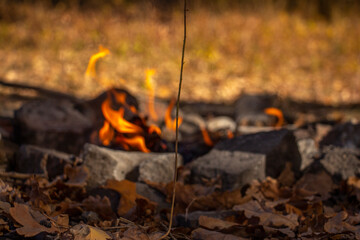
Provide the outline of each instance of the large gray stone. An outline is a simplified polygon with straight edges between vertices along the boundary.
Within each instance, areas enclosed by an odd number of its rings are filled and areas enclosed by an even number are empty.
[[[19,110],[15,111],[15,117],[14,121],[16,125],[14,129],[14,133],[17,141],[26,144],[34,145],[69,153],[78,154],[90,135],[92,130],[92,123],[84,113],[84,109],[79,109],[74,102],[67,100],[59,100],[49,99],[47,100],[38,100],[29,102],[23,105]]]
[[[320,160],[321,165],[331,174],[334,176],[337,176],[344,180],[350,177],[354,176],[358,176],[360,173],[360,151],[358,150],[334,147],[329,147],[324,150],[325,154],[324,158]]]
[[[66,164],[72,164],[76,159],[75,155],[68,154],[50,149],[48,149],[30,145],[22,145],[19,149],[16,155],[15,159],[13,163],[14,170],[18,172],[25,173],[44,174],[51,179],[64,173],[64,168]],[[76,161],[80,161],[79,159]]]
[[[152,153],[134,152],[114,150],[90,144],[85,144],[83,156],[84,163],[90,171],[90,176],[88,180],[88,187],[95,187],[104,184],[107,179],[112,179],[121,180],[126,179],[134,181],[142,181],[147,180],[155,182],[168,182],[172,180],[173,174],[173,169],[174,153]],[[182,158],[179,154],[179,165],[182,164]]]
[[[264,180],[266,176],[278,177],[283,170],[287,161],[291,162],[292,168],[295,174],[299,173],[301,162],[301,157],[293,134],[289,130],[283,129],[278,131],[264,132],[236,137],[236,138],[224,140],[215,145],[213,149],[207,154],[195,160],[190,164],[191,168],[191,177],[194,182],[201,182],[203,178],[210,179],[221,177],[224,189],[233,189],[238,188],[250,182],[254,179]]]

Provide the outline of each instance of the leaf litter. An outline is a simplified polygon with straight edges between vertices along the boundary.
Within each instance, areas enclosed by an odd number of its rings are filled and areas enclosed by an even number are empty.
[[[202,184],[189,184],[186,180],[187,171],[181,171],[176,188],[175,220],[184,215],[185,221],[176,221],[172,233],[167,239],[227,239],[269,238],[306,239],[323,238],[338,239],[351,238],[360,239],[359,188],[360,179],[356,177],[338,183],[329,180],[329,175],[324,172],[304,176],[298,180],[285,179],[280,175],[279,179],[267,178],[261,182],[256,180],[240,189],[221,191],[221,184],[215,179],[210,183]],[[33,238],[40,239],[76,239],[80,240],[131,239],[149,240],[157,239],[165,232],[169,219],[169,209],[160,209],[159,204],[136,192],[136,182],[110,180],[96,191],[86,188],[86,169],[69,167],[64,168],[64,177],[58,178],[50,182],[44,177],[35,176],[22,180],[0,181],[0,234],[4,237],[15,239]],[[147,182],[148,187],[158,191],[164,201],[170,202],[173,183],[157,183]],[[229,214],[220,214],[225,211]],[[114,193],[118,195],[116,200]]]

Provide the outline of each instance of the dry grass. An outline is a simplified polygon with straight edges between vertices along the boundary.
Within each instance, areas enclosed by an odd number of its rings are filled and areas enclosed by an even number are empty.
[[[182,99],[192,100],[225,101],[234,99],[241,91],[252,92],[269,92],[304,100],[314,100],[326,103],[360,102],[360,27],[360,18],[355,16],[343,18],[336,15],[331,23],[306,19],[283,12],[275,11],[247,14],[241,13],[237,10],[228,10],[217,13],[206,10],[191,10],[189,14],[188,31],[183,91]],[[109,10],[83,12],[76,9],[66,10],[62,8],[48,9],[44,7],[18,4],[13,12],[14,20],[0,20],[0,50],[1,62],[0,75],[12,81],[21,81],[86,97],[94,96],[110,86],[125,86],[132,91],[140,92],[145,91],[144,82],[146,68],[157,68],[156,83],[156,95],[160,97],[169,97],[176,96],[181,54],[182,34],[182,13],[174,13],[170,21],[166,22],[159,21],[153,9],[131,10],[134,14],[119,15]],[[84,75],[89,57],[96,52],[100,44],[110,49],[111,54],[99,62],[97,81],[85,81]]]

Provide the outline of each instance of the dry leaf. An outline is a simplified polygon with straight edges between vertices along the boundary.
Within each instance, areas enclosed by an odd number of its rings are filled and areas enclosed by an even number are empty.
[[[120,239],[123,240],[156,240],[160,238],[163,234],[164,233],[155,232],[157,233],[148,234],[138,227],[135,226],[135,227],[130,228],[124,232],[124,236]]]
[[[89,169],[85,166],[73,166],[69,164],[66,164],[64,168],[64,173],[68,180],[64,183],[68,186],[71,187],[84,187],[86,184],[86,180],[88,179],[89,173]]]
[[[329,193],[333,190],[334,186],[332,178],[328,173],[323,170],[319,171],[321,172],[313,173],[307,173],[296,183],[295,188],[305,189],[305,190],[321,194],[326,200],[329,197]]]
[[[267,177],[266,179],[261,185],[260,189],[264,196],[267,198],[275,200],[279,199],[279,185],[276,179],[270,178],[272,177]]]
[[[199,219],[199,225],[205,228],[213,230],[219,230],[228,229],[234,226],[238,226],[239,224],[215,218],[204,216],[200,216]]]
[[[324,224],[324,230],[329,233],[335,234],[349,231],[354,233],[358,236],[356,237],[360,237],[360,226],[354,226],[345,221],[348,217],[348,213],[344,211],[342,211],[338,213],[333,217],[331,218]]]
[[[352,186],[352,190],[351,191],[356,197],[359,202],[360,200],[360,178],[356,177],[349,177],[347,181],[347,185]]]
[[[113,212],[109,198],[105,196],[102,199],[101,197],[97,195],[96,197],[92,196],[90,196],[87,198],[83,200],[81,206],[85,208],[87,211],[91,211],[95,212],[103,219],[107,220],[114,219],[116,218],[116,214]]]
[[[260,220],[259,224],[261,225],[268,226],[273,226],[277,227],[286,226],[293,230],[299,225],[298,220],[298,216],[295,214],[282,215],[275,213],[269,212],[263,209],[261,205],[256,201],[250,201],[250,202],[240,205],[234,206],[233,210],[238,211],[244,211],[245,216],[248,218],[254,217],[258,217]]]
[[[54,233],[59,233],[60,229],[52,225],[49,228],[42,225],[36,221],[30,213],[29,208],[27,205],[23,204],[14,203],[14,207],[10,209],[10,214],[13,219],[17,222],[23,226],[24,227],[17,228],[16,231],[19,235],[22,235],[26,237],[32,237],[42,232],[45,232],[53,234]]]
[[[10,214],[10,210],[11,206],[10,203],[6,202],[0,201],[0,207],[1,211],[7,214]]]
[[[127,214],[132,208],[136,207],[136,200],[137,196],[136,189],[136,184],[133,182],[126,180],[119,181],[115,180],[108,180],[105,187],[111,189],[115,190],[121,194],[121,197],[117,213],[121,216],[123,216]]]
[[[243,240],[247,238],[242,238],[234,235],[228,234],[218,233],[220,232],[205,230],[207,229],[198,228],[193,231],[191,235],[192,239],[203,240]]]
[[[145,210],[148,209],[152,211],[156,208],[155,207],[156,203],[151,202],[150,200],[136,193],[136,183],[126,180],[119,181],[115,180],[108,180],[106,185],[105,187],[116,191],[120,193],[122,195],[121,196],[117,213],[121,216],[123,216],[127,214],[130,210],[134,210],[135,207],[137,207],[137,199],[142,199],[146,201],[146,204],[144,204],[144,201],[138,201],[140,209],[142,209],[145,205],[147,206]]]
[[[112,237],[110,235],[98,228],[93,227],[88,225],[82,224],[78,224],[71,228],[70,231],[74,236],[74,240],[105,240],[112,239]]]

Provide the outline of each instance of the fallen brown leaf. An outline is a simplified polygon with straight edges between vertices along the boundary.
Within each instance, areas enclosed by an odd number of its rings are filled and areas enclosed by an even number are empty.
[[[82,165],[83,166],[73,166],[69,164],[66,164],[64,168],[64,174],[67,179],[67,181],[65,181],[65,184],[70,187],[84,187],[86,184],[86,179],[87,181],[89,175],[89,171],[87,167]]]
[[[352,187],[351,192],[352,194],[356,196],[357,200],[360,201],[360,178],[356,177],[349,177],[347,181],[347,185]]]
[[[202,227],[212,230],[219,230],[228,229],[234,226],[238,226],[239,224],[215,218],[204,216],[200,216],[199,219],[199,225]]]
[[[106,220],[115,219],[117,215],[113,212],[109,198],[105,196],[102,198],[99,196],[93,197],[95,196],[89,196],[89,197],[83,200],[81,206],[88,211],[92,211],[97,213],[102,219]]]
[[[121,240],[156,240],[160,238],[163,234],[163,233],[156,232],[154,233],[148,234],[144,232],[144,230],[138,227],[134,226],[125,231]]]
[[[254,217],[258,217],[260,220],[259,224],[262,225],[267,226],[271,226],[280,227],[284,226],[288,227],[293,230],[299,225],[298,220],[298,216],[295,214],[282,215],[265,210],[258,202],[253,200],[247,203],[240,205],[234,206],[233,210],[238,211],[244,211],[245,216],[248,218]]]
[[[24,227],[17,228],[16,231],[19,235],[22,235],[26,237],[32,237],[42,232],[45,232],[53,234],[53,233],[57,233],[61,232],[60,229],[52,225],[50,226],[52,227],[46,227],[37,222],[30,213],[29,208],[27,205],[23,204],[14,203],[14,207],[10,208],[10,214],[13,219],[17,222],[23,226]]]
[[[111,189],[115,190],[121,194],[121,197],[119,205],[117,212],[120,216],[123,216],[127,214],[132,208],[136,207],[136,200],[137,196],[136,189],[136,184],[133,182],[126,180],[119,181],[115,180],[108,180],[105,187]]]
[[[348,231],[353,232],[355,235],[356,233],[357,238],[360,237],[360,226],[354,226],[345,221],[348,217],[348,213],[344,211],[342,211],[338,213],[333,217],[331,218],[324,224],[324,230],[329,233],[334,233],[332,234],[340,233]]]
[[[191,235],[192,239],[203,240],[243,240],[247,238],[243,238],[233,235],[229,234],[225,234],[214,231],[207,230],[202,228],[198,228],[194,230]]]
[[[93,227],[85,224],[78,224],[71,228],[70,231],[74,236],[74,240],[105,240],[112,239],[112,237],[110,235],[98,228]]]
[[[119,181],[115,180],[108,180],[105,187],[116,191],[120,193],[121,195],[119,206],[117,212],[120,216],[124,216],[132,210],[135,210],[135,207],[137,207],[137,203],[139,203],[140,204],[138,209],[136,209],[138,212],[140,208],[141,209],[154,211],[156,203],[151,202],[150,200],[136,193],[136,183],[126,180]],[[137,199],[142,199],[146,201],[136,201]]]
[[[296,183],[295,188],[305,189],[307,191],[318,193],[325,199],[326,199],[330,196],[329,193],[334,189],[334,185],[333,181],[331,177],[328,173],[323,170],[319,171],[321,172],[313,173],[307,173]]]

